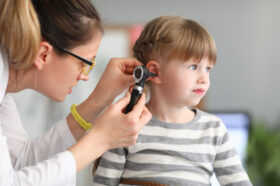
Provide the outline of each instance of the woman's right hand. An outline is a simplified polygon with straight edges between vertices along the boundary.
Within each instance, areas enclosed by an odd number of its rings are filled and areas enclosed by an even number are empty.
[[[144,125],[151,119],[151,114],[145,106],[145,94],[143,94],[137,103],[134,107],[132,111],[127,114],[123,113],[124,108],[127,106],[130,100],[130,93],[127,93],[127,95],[114,104],[110,106],[95,120],[93,128],[73,146],[69,149],[72,153],[75,158],[78,172],[105,152],[111,149],[124,147],[132,145],[136,142],[139,132]]]
[[[151,114],[145,106],[145,94],[142,95],[138,102],[134,107],[132,111],[127,114],[122,113],[128,104],[130,99],[130,93],[127,93],[125,97],[121,99],[116,103],[112,105],[97,119],[93,129],[94,130],[98,131],[103,134],[104,138],[104,143],[107,147],[106,150],[114,149],[115,148],[126,147],[134,144],[138,138],[138,134],[140,130],[151,118]]]

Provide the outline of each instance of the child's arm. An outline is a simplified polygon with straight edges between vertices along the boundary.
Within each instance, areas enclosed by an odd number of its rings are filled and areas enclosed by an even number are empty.
[[[239,157],[235,149],[232,144],[228,134],[225,127],[224,128],[224,134],[218,148],[214,163],[214,170],[218,180],[221,185],[234,186],[252,186],[252,184],[249,179],[247,174],[243,168]]]
[[[100,159],[99,163],[94,175],[93,181],[93,185],[99,185],[97,186],[104,185],[111,185],[109,186],[119,185],[121,177],[123,173],[125,165],[126,160],[127,150],[123,148],[118,148],[120,149],[114,149],[104,153]]]

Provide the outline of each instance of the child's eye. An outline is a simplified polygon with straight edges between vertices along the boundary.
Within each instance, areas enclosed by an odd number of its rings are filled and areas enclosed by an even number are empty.
[[[190,65],[189,68],[191,70],[196,70],[197,69],[197,65],[193,64],[195,65]]]
[[[212,68],[213,67],[206,67],[206,72],[210,72]]]

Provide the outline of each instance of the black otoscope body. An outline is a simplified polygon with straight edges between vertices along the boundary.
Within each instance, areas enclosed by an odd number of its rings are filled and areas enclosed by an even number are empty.
[[[139,66],[137,66],[134,70],[133,75],[136,83],[133,89],[131,94],[131,98],[130,101],[125,110],[125,114],[131,111],[136,103],[137,103],[138,99],[140,98],[142,94],[145,81],[148,77],[153,77],[158,75],[150,72],[149,72],[147,68],[143,65]]]

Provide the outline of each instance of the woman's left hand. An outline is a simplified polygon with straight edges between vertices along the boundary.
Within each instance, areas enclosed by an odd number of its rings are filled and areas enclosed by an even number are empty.
[[[104,103],[112,103],[112,102],[116,96],[117,96],[134,83],[134,79],[132,75],[135,67],[142,64],[136,59],[134,58],[112,58],[109,62],[106,68],[95,89],[89,98],[94,97],[95,97],[95,101],[96,100],[102,101]]]

